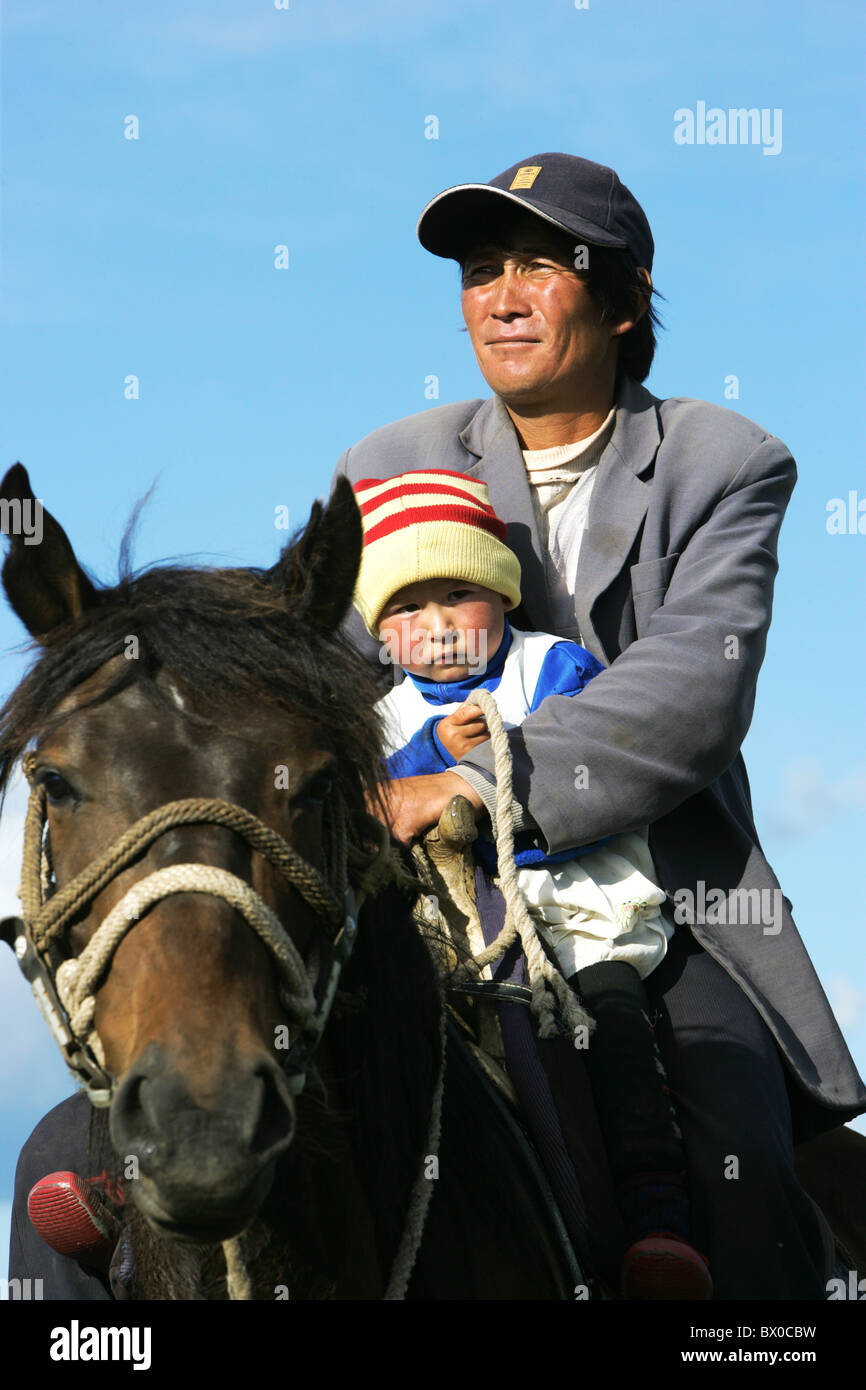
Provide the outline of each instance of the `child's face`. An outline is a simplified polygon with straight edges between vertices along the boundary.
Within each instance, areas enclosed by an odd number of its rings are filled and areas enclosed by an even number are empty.
[[[504,633],[505,601],[501,595],[468,581],[449,579],[421,581],[404,587],[392,596],[379,618],[379,635],[392,661],[414,675],[440,682],[458,681],[483,671],[500,646]]]

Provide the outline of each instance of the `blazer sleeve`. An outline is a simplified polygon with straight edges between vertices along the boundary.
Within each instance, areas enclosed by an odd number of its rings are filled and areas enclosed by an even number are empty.
[[[642,635],[587,684],[578,699],[553,694],[509,736],[514,766],[514,795],[539,827],[550,853],[653,823],[707,786],[734,762],[752,719],[758,674],[764,655],[771,616],[779,530],[797,476],[794,461],[780,440],[766,436],[750,453],[683,545],[666,591]],[[490,778],[494,770],[489,745],[480,745],[458,764]]]

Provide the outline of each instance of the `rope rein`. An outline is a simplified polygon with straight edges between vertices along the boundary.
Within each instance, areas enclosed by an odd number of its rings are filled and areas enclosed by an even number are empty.
[[[493,751],[496,788],[495,836],[501,888],[507,907],[505,923],[499,934],[484,951],[473,957],[463,966],[473,973],[494,962],[519,938],[526,959],[528,979],[532,994],[532,1011],[536,1018],[539,1038],[555,1037],[563,1030],[556,1018],[557,1004],[568,1035],[574,1037],[576,1028],[585,1028],[590,1034],[595,1028],[595,1021],[581,1005],[560,971],[548,958],[528,910],[518,882],[514,854],[514,837],[511,751],[500,711],[491,693],[478,688],[466,702],[480,707],[487,723]]]
[[[420,1246],[436,1179],[426,1172],[427,1159],[435,1159],[438,1165],[446,1059],[446,1023],[447,1019],[444,994],[439,980],[439,1069],[432,1102],[426,1145],[426,1151],[411,1194],[402,1238],[392,1268],[390,1279],[383,1297],[386,1301],[404,1300]]]

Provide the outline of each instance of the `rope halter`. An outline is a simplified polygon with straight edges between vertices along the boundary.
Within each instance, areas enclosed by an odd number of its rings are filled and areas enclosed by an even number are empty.
[[[294,1037],[282,1060],[291,1092],[297,1096],[304,1088],[307,1068],[327,1022],[342,968],[355,942],[358,906],[349,876],[350,858],[361,897],[376,889],[390,870],[390,850],[387,829],[369,817],[379,842],[372,855],[347,841],[345,804],[339,794],[327,801],[327,877],[298,854],[281,835],[242,807],[223,800],[194,798],[167,803],[141,818],[59,891],[53,888],[45,788],[33,783],[33,753],[26,755],[23,767],[31,789],[25,824],[21,887],[22,919],[12,918],[7,926],[21,968],[69,1068],[96,1107],[109,1105],[115,1088],[94,1023],[96,993],[109,970],[115,951],[128,932],[155,904],[174,894],[190,892],[217,896],[241,913],[269,950],[279,973],[280,1001],[292,1020]],[[329,974],[317,998],[320,947],[314,943],[308,967],[279,919],[252,886],[226,870],[199,863],[178,864],[154,872],[135,883],[105,917],[79,956],[61,961],[52,969],[50,953],[64,930],[116,876],[169,829],[192,824],[215,824],[231,829],[274,866],[313,909],[329,938],[332,959]]]

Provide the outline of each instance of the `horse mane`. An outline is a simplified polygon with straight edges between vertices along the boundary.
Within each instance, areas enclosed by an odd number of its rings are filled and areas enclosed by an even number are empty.
[[[96,600],[77,619],[64,623],[29,646],[39,652],[28,673],[0,710],[0,806],[15,764],[38,733],[56,726],[65,716],[51,715],[63,699],[104,664],[129,650],[129,638],[137,638],[136,659],[128,660],[111,685],[90,703],[102,703],[135,681],[156,704],[169,705],[169,697],[155,682],[160,670],[175,671],[214,716],[203,720],[207,725],[265,701],[284,711],[298,710],[327,728],[344,777],[344,791],[351,809],[362,809],[364,792],[383,776],[379,726],[372,708],[381,691],[368,664],[340,633],[313,628],[302,616],[303,562],[296,560],[295,589],[289,593],[270,571],[259,568],[223,568],[165,563],[130,572],[126,537],[121,552],[121,575],[116,586],[96,586]]]

